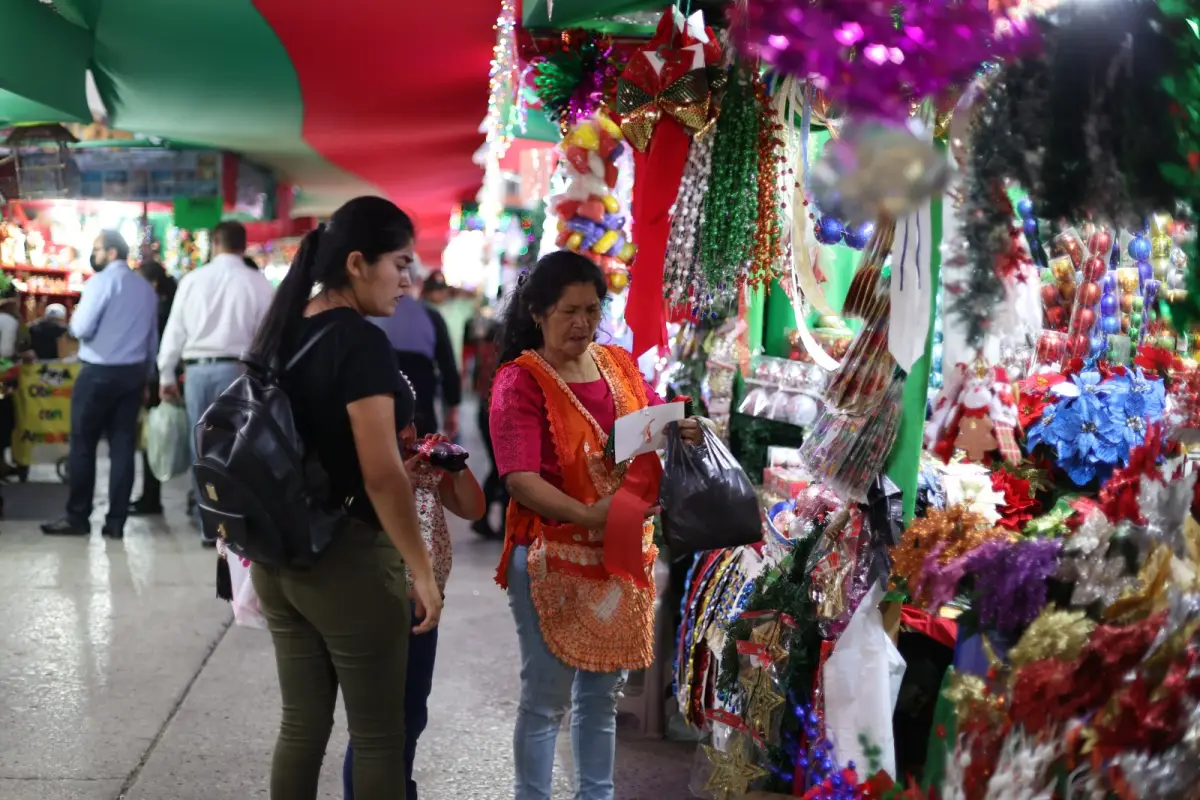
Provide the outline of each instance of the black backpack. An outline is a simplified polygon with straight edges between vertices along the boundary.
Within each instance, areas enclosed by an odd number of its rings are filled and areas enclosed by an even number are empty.
[[[281,370],[258,367],[246,359],[250,367],[204,412],[195,429],[196,459],[192,467],[204,535],[217,540],[223,556],[218,565],[218,597],[228,590],[228,574],[224,551],[265,566],[303,567],[312,565],[328,545],[347,512],[342,504],[328,502],[328,475],[307,449],[295,426],[290,400],[280,383],[280,378],[302,360],[333,326],[328,325],[314,333]]]

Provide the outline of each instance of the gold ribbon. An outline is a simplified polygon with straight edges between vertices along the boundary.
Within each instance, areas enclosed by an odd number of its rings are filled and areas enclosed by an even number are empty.
[[[620,128],[633,147],[644,153],[657,124],[664,114],[674,118],[692,136],[707,127],[711,95],[705,69],[692,69],[654,94],[644,89],[640,82],[622,75],[618,82],[615,108],[622,120]],[[642,69],[633,68],[635,77],[640,73],[648,73],[646,83],[658,84],[661,77],[653,75],[648,64]]]

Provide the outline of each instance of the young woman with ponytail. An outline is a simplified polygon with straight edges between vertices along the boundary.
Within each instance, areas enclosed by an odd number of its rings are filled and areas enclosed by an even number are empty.
[[[653,659],[654,563],[653,527],[645,497],[657,495],[658,461],[617,466],[604,452],[617,417],[662,402],[641,376],[632,357],[621,348],[594,343],[607,288],[604,274],[589,258],[564,250],[544,256],[527,274],[501,315],[501,363],[492,387],[490,418],[496,466],[512,498],[506,520],[504,553],[495,578],[507,591],[521,650],[521,689],[514,741],[516,800],[549,800],[556,739],[565,711],[572,708],[572,745],[577,800],[612,800],[618,690],[628,670],[648,667]],[[627,495],[614,506],[613,497],[637,475],[643,509]],[[702,436],[697,419],[680,423],[684,439],[696,443]],[[610,507],[618,526],[610,525]],[[609,570],[619,560],[622,569]]]
[[[412,488],[398,448],[397,432],[409,426],[415,399],[397,367],[387,336],[364,317],[390,315],[407,283],[413,256],[414,225],[393,203],[378,197],[360,197],[339,208],[327,223],[306,236],[251,348],[259,363],[284,363],[317,333],[326,333],[282,380],[300,433],[330,478],[329,498],[345,498],[347,521],[313,568],[300,570],[252,565],[251,573],[275,646],[283,712],[272,768],[271,800],[314,800],[340,685],[354,748],[353,783],[357,800],[396,800],[405,796],[404,685],[411,619],[405,568],[412,574],[416,615],[422,619],[410,632],[419,635],[437,626],[443,603],[419,529]]]

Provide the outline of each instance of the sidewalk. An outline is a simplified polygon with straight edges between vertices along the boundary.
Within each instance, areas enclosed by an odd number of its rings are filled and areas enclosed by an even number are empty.
[[[272,648],[267,633],[230,626],[229,607],[213,598],[215,553],[202,549],[184,514],[184,488],[178,481],[166,490],[167,519],[131,521],[123,542],[104,541],[97,531],[88,539],[44,537],[37,529],[38,520],[0,520],[0,799],[13,800],[241,800],[267,797],[267,778],[279,712]],[[500,545],[478,541],[464,523],[451,519],[455,558],[441,631],[429,726],[421,739],[417,769],[421,800],[505,800],[512,797],[511,735],[517,695],[518,647],[504,595],[491,581]],[[623,738],[618,749],[617,800],[684,800],[693,746]],[[341,709],[326,759],[321,798],[338,798],[345,726]],[[570,798],[569,742],[561,738],[555,800]],[[482,448],[468,435],[466,443],[482,456]],[[106,491],[106,470],[101,470],[100,495]]]

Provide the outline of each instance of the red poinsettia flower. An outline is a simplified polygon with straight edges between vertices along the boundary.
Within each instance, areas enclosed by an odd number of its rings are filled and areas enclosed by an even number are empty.
[[[1024,379],[1016,383],[1022,400],[1027,396],[1043,397],[1053,386],[1067,381],[1065,376],[1059,373],[1040,373]]]
[[[1182,360],[1173,352],[1167,348],[1148,346],[1138,347],[1138,353],[1133,363],[1144,370],[1157,372],[1159,376],[1165,379],[1171,372],[1183,369]]]
[[[1013,531],[1020,531],[1025,523],[1033,518],[1032,509],[1039,505],[1032,496],[1030,481],[1018,477],[1004,470],[995,470],[991,475],[993,488],[1004,495],[1004,503],[998,507],[1001,517],[997,524]]]
[[[1101,375],[1103,381],[1114,376],[1118,376],[1123,377],[1127,375],[1128,371],[1124,365],[1118,364],[1114,365],[1106,361],[1100,361],[1097,365],[1097,369]]]

